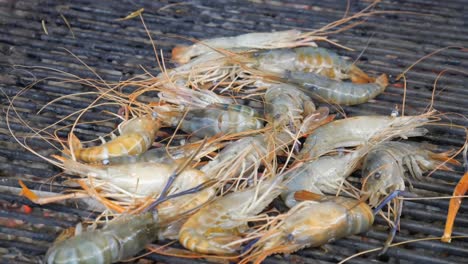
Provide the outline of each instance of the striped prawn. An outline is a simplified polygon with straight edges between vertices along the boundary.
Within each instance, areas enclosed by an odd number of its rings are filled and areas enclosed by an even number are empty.
[[[431,111],[420,115],[399,117],[383,116],[358,116],[334,121],[326,124],[314,130],[307,138],[299,154],[299,158],[304,159],[312,158],[313,159],[334,151],[338,148],[349,147],[354,147],[364,145],[372,139],[378,140],[376,137],[387,140],[393,138],[399,137],[404,138],[419,136],[424,135],[428,131],[423,126],[436,120],[435,115],[435,111]]]
[[[297,199],[304,200],[292,208],[286,213],[276,216],[274,220],[270,220],[268,229],[262,233],[254,243],[250,243],[250,247],[246,251],[245,258],[239,263],[260,263],[269,255],[281,253],[287,254],[295,252],[306,247],[317,247],[340,238],[361,233],[369,229],[373,224],[375,212],[365,203],[352,198],[322,196],[304,191],[297,194]]]
[[[458,161],[451,159],[449,156],[451,152],[436,153],[427,149],[427,145],[403,143],[404,142],[386,142],[372,148],[363,161],[363,165],[362,174],[364,178],[363,182],[362,193],[362,197],[368,197],[370,206],[375,207],[386,197],[392,193],[405,191],[405,181],[408,181],[407,174],[418,180],[423,180],[423,173],[427,171],[436,169],[451,170],[445,163],[451,163],[455,165],[459,165]],[[395,213],[394,217],[395,221],[384,248],[384,253],[392,241],[397,229],[403,205],[403,200],[400,200],[395,203]]]
[[[70,144],[71,146],[72,156],[81,161],[89,163],[104,162],[111,158],[124,156],[141,154],[150,148],[160,127],[160,122],[156,117],[156,115],[146,115],[141,117],[136,117],[125,122],[119,125],[119,130],[120,136],[115,137],[110,141],[99,146],[84,148],[77,137],[72,133],[69,137]]]
[[[192,251],[205,254],[226,255],[235,255],[241,248],[241,243],[236,243],[249,228],[247,224],[280,194],[282,186],[282,177],[278,176],[260,180],[257,185],[251,187],[240,191],[231,193],[219,198],[201,209],[189,218],[182,227],[179,233],[179,241],[183,246]]]
[[[263,128],[263,122],[254,109],[244,105],[218,104],[211,104],[204,108],[196,108],[185,111],[178,109],[167,109],[159,111],[161,120],[166,124],[173,127],[179,126],[181,130],[200,138],[217,136],[225,134],[229,134],[259,130]]]

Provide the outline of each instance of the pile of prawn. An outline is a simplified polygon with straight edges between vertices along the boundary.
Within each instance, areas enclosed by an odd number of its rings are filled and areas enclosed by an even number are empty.
[[[424,173],[435,169],[450,170],[459,164],[454,158],[453,152],[439,152],[435,146],[405,140],[427,134],[426,126],[440,120],[435,110],[412,116],[359,116],[337,120],[329,111],[329,105],[353,105],[365,103],[382,93],[388,84],[387,75],[371,76],[350,60],[329,49],[318,47],[315,41],[327,39],[320,35],[291,30],[275,33],[252,33],[233,37],[204,40],[189,46],[178,46],[173,49],[172,60],[178,63],[177,68],[165,69],[161,74],[140,80],[124,81],[99,90],[101,100],[117,101],[123,108],[123,121],[118,126],[118,133],[99,144],[83,144],[72,130],[60,154],[47,159],[72,176],[67,184],[76,188],[76,192],[47,198],[39,197],[22,182],[22,194],[40,205],[69,199],[87,199],[98,203],[102,219],[112,219],[102,227],[75,232],[71,237],[60,237],[48,251],[45,261],[49,263],[109,263],[128,259],[146,248],[157,253],[189,257],[211,257],[244,263],[250,262],[259,263],[269,255],[294,252],[307,247],[317,247],[337,239],[364,232],[371,227],[377,214],[385,216],[392,228],[385,249],[390,244],[398,225],[402,204],[394,195],[405,192],[405,184],[413,180],[425,181]],[[165,250],[148,245],[155,240],[176,239],[186,250]],[[348,177],[360,168],[363,182],[360,188],[348,181]],[[287,210],[271,206],[275,199],[282,200]],[[395,206],[389,208],[393,221],[382,210],[392,200]],[[135,88],[129,95],[121,92],[129,87]],[[146,101],[155,91],[158,96]],[[448,230],[443,239],[449,240],[450,235]]]

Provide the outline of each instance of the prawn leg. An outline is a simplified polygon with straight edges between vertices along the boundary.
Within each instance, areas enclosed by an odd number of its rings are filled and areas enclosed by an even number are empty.
[[[77,199],[90,197],[91,196],[85,193],[75,193],[65,194],[48,197],[40,197],[26,186],[20,179],[19,181],[19,185],[20,185],[22,189],[19,195],[23,196],[36,204],[42,205],[46,204],[59,202],[62,201],[69,199]]]
[[[396,234],[399,224],[402,212],[403,204],[403,200],[400,200],[396,202],[396,211],[395,220],[390,231],[386,241],[385,242],[382,251],[377,255],[381,256],[385,254],[390,246]],[[402,190],[395,190],[382,201],[377,207],[373,209],[373,214],[375,215],[379,213],[382,208],[393,200],[397,197],[405,196],[409,196],[413,197],[414,195]]]

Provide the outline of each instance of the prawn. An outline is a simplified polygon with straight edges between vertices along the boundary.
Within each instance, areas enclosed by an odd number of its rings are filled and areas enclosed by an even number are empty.
[[[365,156],[369,150],[369,147],[363,146],[345,155],[325,156],[319,158],[315,160],[309,161],[296,168],[292,169],[285,174],[286,187],[281,196],[289,208],[293,207],[298,202],[293,198],[296,191],[304,190],[319,194],[327,193],[328,194],[336,194],[340,190],[346,179],[351,173],[355,171],[361,160]]]
[[[186,46],[180,45],[175,47],[172,52],[172,60],[182,64],[189,62],[194,57],[211,52],[217,48],[230,49],[266,49],[286,47],[297,46],[301,45],[306,46],[316,46],[312,37],[306,37],[306,35],[297,30],[286,30],[288,31],[271,32],[249,33],[231,37],[223,37],[203,40],[199,43],[194,44],[190,46]]]
[[[47,263],[68,263],[72,264],[77,263],[113,263],[131,257],[140,251],[149,243],[162,235],[167,235],[166,230],[170,233],[170,229],[177,228],[178,222],[168,222],[163,219],[158,211],[153,210],[162,203],[166,202],[174,198],[179,198],[184,195],[193,194],[207,187],[206,183],[197,186],[193,188],[189,189],[170,195],[166,192],[175,181],[168,181],[163,191],[156,201],[154,202],[140,214],[124,215],[114,219],[103,228],[98,230],[84,232],[67,239],[62,236],[59,237],[48,251],[45,259]],[[176,179],[180,172],[175,171],[171,178]],[[184,212],[178,211],[178,216],[183,216]]]
[[[396,117],[386,116],[360,116],[338,120],[328,123],[314,130],[307,138],[302,149],[297,157],[304,159],[311,158],[315,158],[328,153],[338,148],[364,145],[371,140],[379,140],[376,138],[389,139],[399,137],[404,138],[417,136],[421,136],[427,133],[427,129],[419,127],[434,121],[429,119],[436,113],[432,111],[421,115],[413,116]]]
[[[370,207],[365,203],[352,198],[338,197],[323,197],[318,194],[307,195],[307,200],[312,196],[314,200],[308,200],[300,202],[292,208],[285,214],[277,216],[278,221],[272,223],[268,230],[251,246],[249,255],[240,262],[247,263],[251,261],[254,263],[261,263],[268,255],[279,253],[292,253],[306,247],[317,247],[343,237],[361,233],[367,230],[372,226],[374,219],[374,213]],[[297,198],[301,198],[298,192]]]
[[[280,176],[260,181],[257,185],[240,191],[231,193],[214,201],[201,209],[189,218],[182,227],[179,234],[179,241],[184,247],[193,251],[205,254],[226,255],[234,255],[240,248],[240,244],[234,243],[242,237],[242,233],[248,228],[248,220],[259,213],[279,195],[281,191],[282,176]]]
[[[383,92],[388,84],[388,77],[384,74],[380,75],[373,83],[358,84],[350,82],[337,81],[319,75],[314,73],[294,72],[287,72],[284,76],[284,82],[295,84],[303,87],[303,91],[307,94],[313,97],[328,103],[342,105],[355,105],[367,102]]]
[[[282,127],[290,125],[293,127],[292,132],[294,132],[302,125],[302,120],[316,110],[315,106],[312,100],[295,86],[284,84],[271,84],[265,93],[264,97],[265,101],[265,119],[275,127]]]
[[[45,262],[49,264],[70,263],[68,264],[83,263],[111,263],[131,257],[139,252],[149,243],[156,239],[160,220],[156,212],[148,212],[137,215],[126,215],[112,221],[100,230],[90,231],[86,231],[71,238],[55,242],[51,248],[47,251],[45,258]]]
[[[266,135],[262,134],[258,134],[260,135],[244,137],[228,144],[222,151],[218,153],[216,157],[201,168],[200,170],[210,177],[222,183],[226,183],[236,178],[241,179],[253,179],[256,175],[258,170],[264,161],[267,160],[267,154],[271,152],[266,140]]]
[[[435,153],[427,149],[430,145],[418,144],[412,143],[412,144],[391,141],[382,143],[371,149],[364,159],[363,164],[362,174],[365,178],[365,183],[363,187],[363,195],[369,195],[369,201],[371,206],[377,205],[380,197],[385,196],[396,190],[404,190],[406,177],[404,173],[408,172],[414,179],[422,180],[424,172],[435,169],[452,170],[443,163],[447,162],[456,165],[460,163],[449,157],[451,151],[439,153]]]
[[[122,165],[126,164],[147,162],[154,163],[162,163],[169,164],[179,162],[184,160],[188,158],[196,151],[195,147],[201,143],[192,143],[178,146],[170,147],[166,146],[166,147],[153,148],[141,154],[132,156],[126,156],[111,158],[109,160],[109,165]],[[213,142],[211,144],[199,151],[197,155],[192,159],[198,160],[223,147],[225,144]]]
[[[185,132],[190,133],[195,136],[200,138],[209,137],[222,134],[230,134],[244,132],[252,130],[258,130],[263,128],[263,122],[254,109],[244,105],[216,104],[212,104],[204,108],[190,109],[184,113],[180,111],[174,111],[162,112],[161,115],[162,121],[174,127],[180,123],[180,129]]]
[[[69,139],[71,143],[73,155],[77,160],[89,163],[93,163],[101,161],[106,161],[110,158],[139,154],[144,152],[150,148],[160,127],[160,121],[153,115],[146,115],[144,116],[131,119],[119,125],[120,136],[116,137],[110,141],[99,146],[84,148],[78,138],[72,133],[70,134]]]
[[[235,179],[240,179],[248,181],[256,179],[257,172],[260,166],[270,167],[275,161],[277,155],[290,145],[296,143],[296,137],[287,132],[281,131],[278,133],[264,133],[253,136],[244,137],[228,144],[216,157],[201,168],[202,171],[211,178],[223,183],[231,182]],[[298,131],[299,134],[304,133],[308,133],[323,124],[332,120],[334,116],[328,116],[328,109],[320,108],[317,111],[305,118],[302,126]],[[240,186],[234,183],[237,190]]]
[[[294,72],[293,76],[287,76],[287,79],[291,79],[298,83],[302,83],[304,78],[313,83],[313,79],[309,80],[313,76],[320,76],[323,78],[337,81],[349,79],[354,83],[359,84],[374,82],[374,78],[370,77],[353,63],[330,50],[314,47],[302,47],[291,49],[278,49],[252,53],[247,56],[252,60],[249,66],[258,70],[279,75],[284,75],[290,72]],[[321,80],[321,84],[325,84],[325,80]],[[304,73],[304,75],[299,75],[299,73]],[[330,81],[329,83],[334,83]]]
[[[125,199],[125,196],[133,202],[135,198],[146,199],[149,197],[153,197],[161,193],[173,173],[180,164],[174,163],[170,164],[145,162],[122,165],[93,166],[79,163],[70,159],[60,158],[65,172],[84,177],[81,181],[89,186],[94,185],[99,185],[100,190],[110,193],[121,193],[126,195],[118,199]],[[170,218],[180,210],[188,211],[194,209],[210,200],[215,194],[215,185],[194,194],[190,194],[185,197],[178,197],[160,204],[158,208],[159,212],[159,217],[162,219]],[[187,168],[181,172],[175,180],[170,193],[187,190],[206,182],[210,179],[206,175],[206,174],[197,169]],[[82,187],[87,188],[83,184]]]
[[[362,189],[362,195],[369,198],[369,204],[374,207],[379,203],[380,197],[384,197],[396,191],[401,192],[405,190],[405,182],[406,178],[405,173],[408,172],[414,179],[422,180],[422,174],[426,171],[439,168],[445,170],[451,170],[443,163],[448,162],[457,165],[458,161],[454,160],[449,157],[450,152],[435,153],[424,148],[424,146],[416,144],[410,144],[399,142],[385,142],[371,149],[363,161],[362,175],[365,177]],[[402,210],[403,199],[396,203],[395,213],[395,222],[385,244],[382,254],[387,250],[395,235]]]

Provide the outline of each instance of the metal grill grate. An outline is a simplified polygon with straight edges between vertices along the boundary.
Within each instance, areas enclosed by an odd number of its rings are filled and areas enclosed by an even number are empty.
[[[116,81],[143,73],[142,67],[155,73],[159,71],[146,33],[139,19],[115,21],[144,6],[145,21],[167,59],[174,44],[188,42],[172,35],[200,38],[235,35],[247,32],[281,30],[292,28],[318,28],[343,16],[346,8],[346,1],[189,1],[125,1],[115,4],[105,1],[26,1],[2,0],[0,4],[0,87],[10,98],[34,80],[58,75],[44,68],[27,68],[13,66],[20,65],[48,67],[69,72],[84,78],[97,78],[92,72],[74,58],[68,51],[79,57],[105,80]],[[434,106],[440,112],[453,112],[461,115],[452,115],[444,121],[467,127],[468,122],[462,115],[468,115],[468,91],[464,86],[468,80],[468,75],[457,72],[468,68],[468,51],[456,47],[468,43],[468,31],[465,1],[428,1],[416,0],[404,1],[388,0],[379,4],[377,10],[396,10],[419,13],[396,13],[372,17],[358,27],[331,37],[356,50],[356,52],[338,51],[355,59],[362,50],[358,65],[373,74],[386,73],[394,77],[416,60],[437,49],[447,46],[453,47],[423,61],[407,74],[408,82],[406,114],[421,113],[430,101],[434,81],[440,70],[451,69],[438,82]],[[59,192],[65,189],[57,185],[44,184],[51,177],[61,171],[18,146],[9,133],[2,113],[0,124],[0,262],[16,263],[35,262],[41,258],[59,231],[91,216],[91,212],[80,210],[77,204],[38,206],[17,195],[17,179],[21,178],[33,189]],[[45,103],[59,96],[90,90],[79,85],[63,84],[50,80],[38,84],[17,99],[16,106],[21,117],[29,121],[32,126],[44,127],[90,103],[92,98],[63,100],[47,108],[40,115],[34,115]],[[432,241],[417,242],[389,250],[387,259],[378,259],[373,255],[366,255],[353,259],[350,263],[384,262],[395,263],[464,263],[468,255],[468,240],[460,239],[448,244]],[[265,263],[335,263],[357,252],[381,246],[387,235],[384,220],[378,218],[375,228],[362,236],[353,236],[327,245],[322,249],[305,249],[292,256],[272,256]],[[449,200],[405,201],[400,231],[394,242],[441,235]],[[343,107],[349,116],[365,114],[389,114],[395,105],[402,102],[403,89],[397,84],[391,86],[372,102],[355,107]],[[435,172],[427,182],[414,182],[415,191],[430,195],[450,195],[462,172],[460,168],[453,172]],[[464,144],[464,131],[452,127],[430,127],[430,134],[421,139],[439,145],[443,149],[457,148]],[[77,128],[81,137],[91,139],[97,134],[110,133],[114,124],[108,122],[102,125],[82,125]],[[468,203],[463,203],[457,218],[454,235],[468,235]],[[148,259],[170,263],[191,263],[194,261],[154,255]],[[50,146],[41,141],[33,141],[29,144],[44,155],[51,155]],[[350,12],[356,12],[368,5],[369,1],[350,1]],[[11,129],[18,135],[28,131],[19,123],[13,119]],[[116,111],[111,107],[92,110],[85,118],[96,119],[103,109]],[[3,110],[9,102],[2,94],[0,100]],[[23,204],[34,208],[31,214],[21,209]],[[72,35],[61,15],[70,22],[75,39]],[[44,34],[41,22],[45,22],[49,35]],[[63,131],[59,136],[67,137]]]

